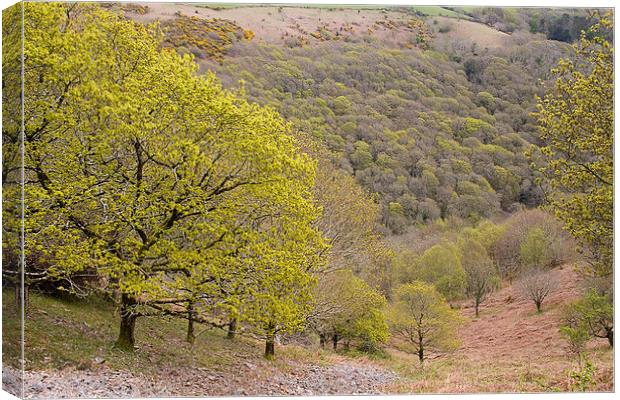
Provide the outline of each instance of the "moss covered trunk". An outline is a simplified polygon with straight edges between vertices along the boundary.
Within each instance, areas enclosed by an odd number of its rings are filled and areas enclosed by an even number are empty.
[[[135,324],[138,315],[135,312],[136,301],[130,296],[123,294],[120,312],[120,327],[119,336],[115,344],[115,347],[127,351],[133,351],[135,344]]]

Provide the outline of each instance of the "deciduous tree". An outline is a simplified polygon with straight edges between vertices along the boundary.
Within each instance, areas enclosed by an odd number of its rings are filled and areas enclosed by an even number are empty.
[[[403,285],[396,290],[395,301],[388,312],[388,322],[392,331],[408,341],[422,364],[428,355],[428,351],[445,351],[457,348],[456,331],[461,320],[457,313],[451,309],[441,294],[437,292],[433,285],[421,282],[415,282]]]
[[[433,284],[437,289],[448,301],[452,301],[462,297],[465,293],[467,285],[466,274],[462,265],[459,251],[456,245],[448,242],[436,245],[425,251],[416,263],[416,270],[414,274],[415,278],[422,281]]]
[[[541,169],[550,187],[548,199],[556,214],[564,223],[568,231],[578,240],[591,262],[586,272],[611,279],[613,260],[613,161],[614,117],[614,53],[612,44],[605,39],[605,32],[614,28],[612,14],[606,14],[582,36],[580,42],[574,46],[575,60],[562,60],[553,72],[557,78],[555,85],[544,98],[538,100],[538,111],[537,116],[540,127],[540,136],[545,145],[541,150],[547,164]]]
[[[474,299],[475,316],[478,317],[479,313],[479,305],[484,301],[487,296],[499,287],[500,281],[496,267],[483,246],[478,242],[472,239],[460,240],[459,246],[462,256],[462,264],[467,276],[467,294]]]
[[[551,272],[546,272],[534,267],[533,269],[524,272],[519,282],[519,286],[523,295],[528,299],[534,302],[538,313],[542,313],[542,305],[545,299],[557,288],[558,284],[557,279],[553,276]]]
[[[572,303],[566,307],[564,314],[565,326],[573,332],[584,328],[591,337],[606,338],[613,348],[613,307],[608,295],[602,295],[598,293],[593,289],[589,289],[581,299]]]
[[[133,350],[136,318],[152,313],[147,307],[176,296],[175,290],[201,288],[200,298],[183,297],[187,300],[202,300],[211,309],[245,299],[226,294],[218,284],[227,280],[254,259],[253,288],[262,300],[275,298],[304,307],[312,279],[306,278],[310,255],[320,248],[320,236],[313,226],[318,213],[312,195],[315,164],[296,147],[288,126],[275,111],[252,104],[223,89],[212,73],[199,77],[193,59],[159,47],[161,38],[155,26],[145,26],[103,11],[95,5],[26,3],[25,75],[26,79],[26,153],[28,213],[28,251],[40,251],[39,262],[51,265],[49,272],[63,277],[86,267],[95,268],[103,286],[120,296],[120,331],[117,346]],[[287,326],[290,309],[276,301],[257,301],[257,309]]]
[[[382,310],[386,305],[386,298],[372,288],[368,284],[348,270],[339,270],[325,274],[319,278],[319,283],[315,296],[314,309],[310,319],[311,326],[319,335],[323,347],[328,337],[332,338],[334,350],[340,340],[348,341],[358,339],[369,347],[373,347],[377,344],[387,340],[388,330],[383,317]]]

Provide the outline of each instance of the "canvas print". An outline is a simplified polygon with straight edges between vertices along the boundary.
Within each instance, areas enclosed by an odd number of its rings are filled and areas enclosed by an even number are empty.
[[[614,392],[613,254],[614,10],[607,8],[535,8],[476,6],[424,6],[129,2],[20,2],[2,13],[2,389],[21,398],[95,398],[542,392]]]

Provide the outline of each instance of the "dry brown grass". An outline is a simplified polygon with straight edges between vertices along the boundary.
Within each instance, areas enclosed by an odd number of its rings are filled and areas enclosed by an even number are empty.
[[[440,356],[427,362],[424,368],[420,367],[414,356],[391,349],[392,359],[384,362],[405,378],[389,389],[397,393],[450,393],[572,391],[570,373],[578,367],[576,361],[569,358],[559,333],[561,306],[576,298],[580,292],[578,275],[569,265],[553,271],[560,283],[558,289],[551,294],[544,305],[542,314],[537,314],[533,302],[523,297],[515,285],[508,285],[493,295],[482,304],[480,318],[474,318],[473,304],[468,302],[461,304],[463,315],[469,319],[458,333],[462,344],[459,350],[452,354]],[[588,390],[597,391],[613,391],[613,352],[604,339],[590,342],[588,354],[595,367],[594,381]]]
[[[462,19],[457,19],[440,16],[431,18],[438,21],[437,25],[449,28],[447,32],[437,33],[437,40],[442,41],[447,40],[453,42],[457,41],[470,43],[470,45],[475,43],[478,49],[491,48],[495,48],[505,46],[510,39],[510,35],[483,24]]]
[[[324,41],[327,33],[331,40],[343,40],[348,37],[353,40],[360,40],[364,37],[371,37],[376,40],[400,44],[406,48],[416,44],[416,38],[420,31],[414,16],[402,12],[373,9],[362,10],[341,8],[265,7],[240,7],[221,9],[213,9],[187,4],[159,3],[149,3],[149,12],[145,14],[126,14],[131,18],[140,22],[149,22],[155,20],[165,21],[174,18],[177,12],[205,19],[220,18],[230,20],[255,33],[255,40],[264,43],[282,44],[294,38],[299,38],[299,42],[307,43]]]

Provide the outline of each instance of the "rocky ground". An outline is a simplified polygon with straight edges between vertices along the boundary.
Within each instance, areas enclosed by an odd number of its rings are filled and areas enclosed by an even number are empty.
[[[331,365],[291,365],[290,371],[277,373],[270,376],[263,376],[254,365],[244,365],[246,371],[240,369],[234,377],[202,368],[195,369],[182,367],[169,371],[162,371],[161,375],[156,377],[123,371],[115,371],[105,367],[82,371],[75,369],[67,369],[51,373],[44,371],[26,371],[25,376],[25,398],[70,398],[137,397],[196,396],[233,395],[315,395],[338,394],[383,394],[385,387],[396,380],[396,375],[390,371],[373,366],[349,361],[345,362],[341,361]],[[3,380],[6,385],[18,382],[17,371],[8,367],[4,371]]]

